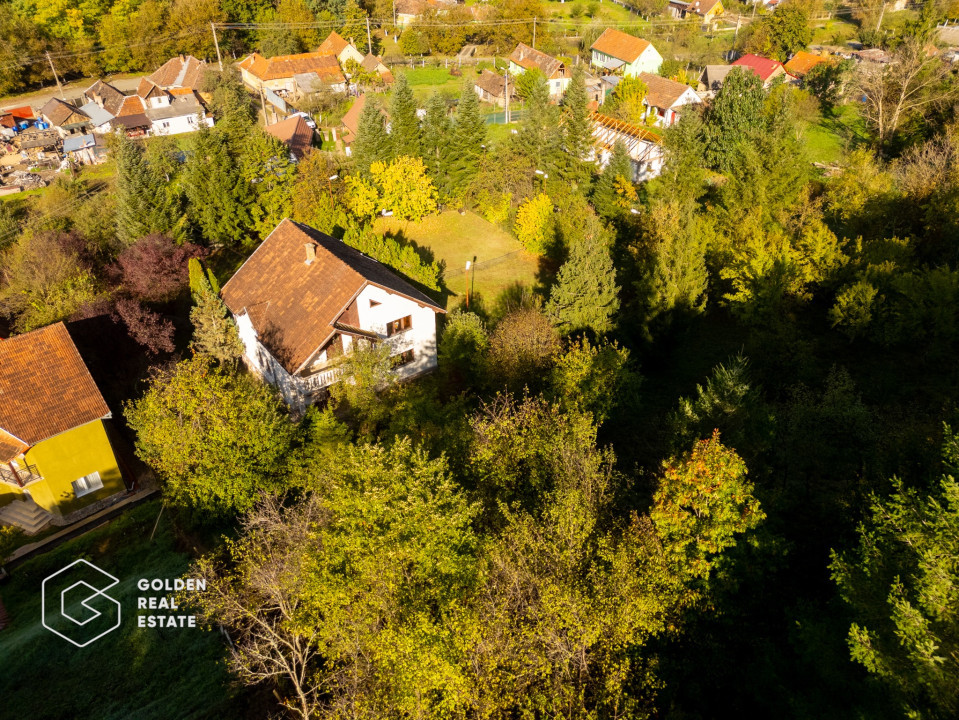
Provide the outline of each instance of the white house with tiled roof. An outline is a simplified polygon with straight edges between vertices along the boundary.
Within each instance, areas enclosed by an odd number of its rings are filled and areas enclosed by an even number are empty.
[[[278,388],[289,406],[302,410],[305,406],[326,397],[327,388],[342,377],[338,359],[358,346],[381,343],[389,347],[396,378],[407,379],[432,370],[437,366],[436,314],[445,312],[439,305],[380,263],[336,239],[300,223],[285,218],[223,287],[221,295],[236,321],[245,348],[244,361],[250,370]]]
[[[607,28],[591,46],[591,65],[609,72],[616,72],[628,76],[635,76],[642,72],[657,73],[663,61],[662,57],[649,41],[628,34],[613,28]]]

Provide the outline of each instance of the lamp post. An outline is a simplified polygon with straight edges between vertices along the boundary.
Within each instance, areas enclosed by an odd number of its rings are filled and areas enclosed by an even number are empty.
[[[472,266],[472,262],[468,260],[466,263],[465,268],[467,277],[466,278],[466,309],[468,310],[469,306],[470,284],[470,271]]]
[[[543,170],[535,169],[535,174],[540,176],[542,180],[542,189],[545,193],[545,182],[548,178],[548,174],[542,171]]]
[[[332,195],[332,181],[338,179],[338,173],[328,177],[328,193],[331,206],[333,206]]]

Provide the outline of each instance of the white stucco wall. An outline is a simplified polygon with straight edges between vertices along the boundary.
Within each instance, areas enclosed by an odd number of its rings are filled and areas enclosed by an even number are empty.
[[[394,294],[375,286],[367,286],[357,298],[358,317],[361,329],[373,331],[385,338],[387,323],[408,316],[412,317],[412,328],[388,340],[394,347],[390,355],[397,355],[408,349],[413,349],[414,361],[398,368],[394,371],[398,378],[408,378],[433,369],[437,366],[436,330],[436,321],[434,309],[424,307],[402,296]],[[374,306],[371,302],[380,303]]]

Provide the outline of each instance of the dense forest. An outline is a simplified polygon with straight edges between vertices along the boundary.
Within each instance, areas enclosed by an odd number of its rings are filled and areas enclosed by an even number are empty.
[[[636,186],[626,148],[619,143],[602,171],[593,160],[585,77],[579,68],[561,105],[551,104],[545,83],[531,83],[518,131],[492,143],[470,83],[457,100],[433,95],[422,118],[402,73],[386,100],[390,128],[374,98],[365,107],[351,159],[315,152],[298,164],[256,124],[255,108],[232,70],[204,79],[217,124],[192,135],[185,150],[169,138],[111,140],[112,177],[104,186],[79,177],[59,179],[30,207],[14,198],[0,203],[0,310],[17,332],[59,321],[108,315],[136,347],[115,380],[138,455],[158,472],[166,505],[180,522],[229,539],[197,559],[191,575],[209,579],[209,591],[191,600],[204,621],[231,630],[230,668],[243,684],[270,683],[294,718],[634,718],[639,717],[952,718],[959,714],[959,373],[959,84],[954,69],[926,50],[939,17],[930,11],[887,47],[896,61],[876,70],[838,62],[796,85],[763,83],[749,71],[732,71],[716,97],[664,133],[667,163],[661,177]],[[291,217],[346,241],[441,297],[444,268],[423,249],[376,231],[373,220],[383,209],[414,222],[442,208],[466,208],[507,229],[540,260],[538,282],[491,297],[450,298],[439,336],[439,371],[409,384],[391,383],[389,357],[375,347],[343,359],[352,380],[333,385],[329,405],[292,417],[272,389],[244,371],[236,329],[216,291],[282,218]],[[89,61],[141,67],[161,60],[145,39],[227,17],[242,21],[300,6],[290,0],[271,8],[190,0],[90,7],[19,0],[2,21],[7,45],[122,46],[128,60],[92,53]],[[806,118],[839,112],[851,102],[866,128],[837,166],[817,167],[807,159]],[[194,34],[186,50],[208,56],[207,37]],[[12,83],[29,82],[30,64],[11,70]]]

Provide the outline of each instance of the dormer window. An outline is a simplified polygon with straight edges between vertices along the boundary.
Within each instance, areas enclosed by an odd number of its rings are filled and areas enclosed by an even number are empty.
[[[370,299],[369,304],[370,308],[375,308],[382,304],[378,301]]]

